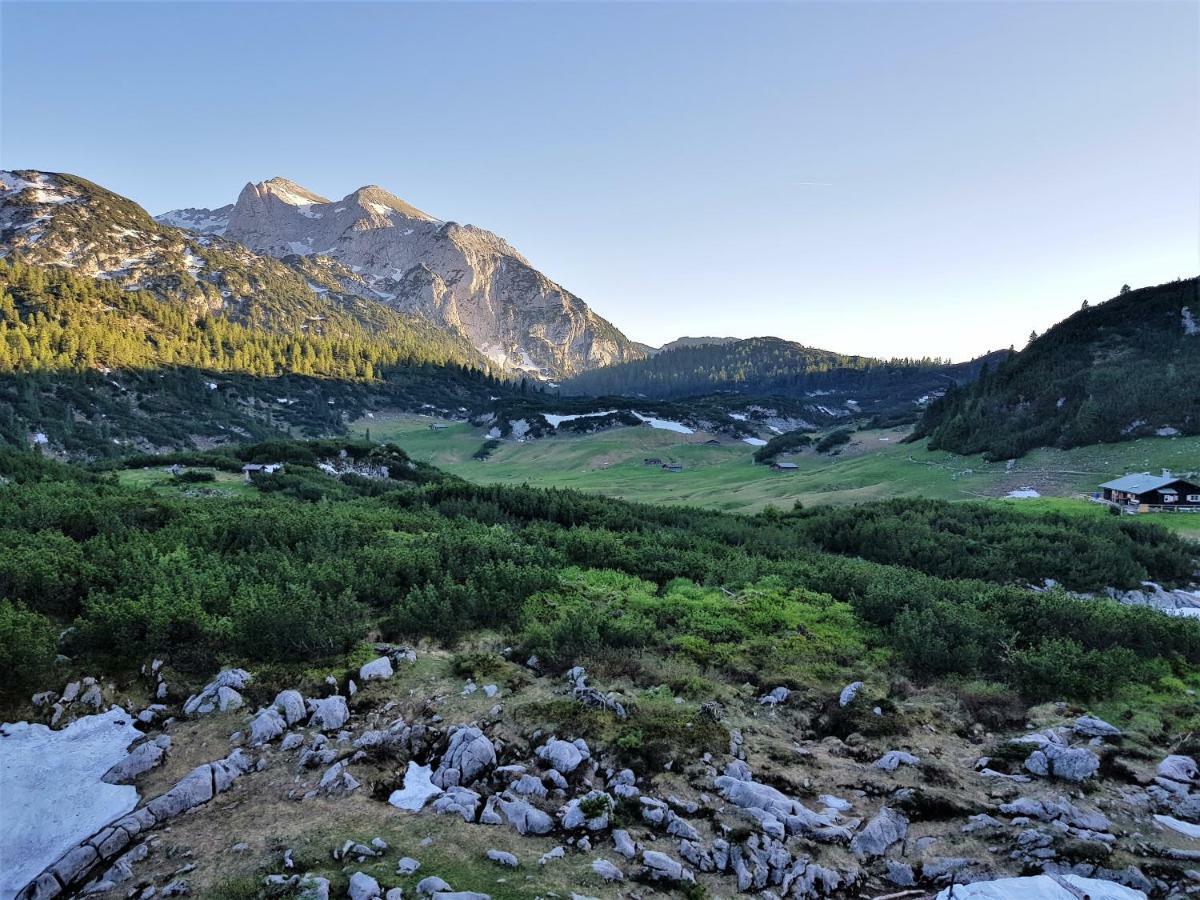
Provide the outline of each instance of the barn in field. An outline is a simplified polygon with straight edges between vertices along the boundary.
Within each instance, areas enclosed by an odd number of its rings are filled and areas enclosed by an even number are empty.
[[[1172,510],[1200,512],[1200,485],[1174,475],[1167,470],[1160,475],[1145,473],[1127,475],[1100,485],[1100,494],[1097,499],[1120,507],[1136,511],[1149,511]]]

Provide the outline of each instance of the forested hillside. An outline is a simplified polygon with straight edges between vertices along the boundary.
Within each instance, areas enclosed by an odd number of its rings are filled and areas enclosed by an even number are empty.
[[[513,389],[484,370],[485,362],[460,340],[424,322],[377,305],[351,313],[326,303],[319,330],[292,321],[298,310],[267,315],[273,301],[215,311],[188,301],[122,289],[111,281],[81,277],[64,270],[0,261],[0,441],[17,446],[39,441],[69,455],[95,457],[130,451],[230,442],[295,432],[313,436],[343,431],[345,419],[360,417],[371,399],[405,408],[432,407],[449,411]],[[362,324],[366,314],[377,320],[373,329]]]
[[[965,453],[983,452],[991,459],[1015,458],[1036,446],[1069,447],[1122,440],[1153,433],[1200,433],[1200,297],[1196,278],[1121,293],[1106,303],[1084,308],[1035,339],[1024,349],[970,385],[952,390],[927,410],[916,436],[930,435],[930,446]]]
[[[985,360],[955,365],[938,359],[884,360],[831,352],[772,337],[760,337],[726,343],[675,347],[638,361],[591,370],[564,382],[562,392],[595,396],[621,394],[663,399],[727,392],[759,397],[812,398],[814,403],[840,406],[848,399],[852,401],[849,411],[881,415],[912,414],[920,400],[939,394],[949,386],[971,380]]]

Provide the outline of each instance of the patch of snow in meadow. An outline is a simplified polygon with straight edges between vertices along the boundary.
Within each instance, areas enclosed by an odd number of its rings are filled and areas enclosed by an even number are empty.
[[[694,430],[676,421],[668,420],[645,416],[635,411],[632,414],[644,423],[648,424],[653,428],[671,431],[682,434],[693,434]]]
[[[982,881],[969,884],[956,884],[937,893],[936,900],[1003,900],[1074,900],[1083,895],[1095,900],[1145,900],[1146,896],[1142,891],[1129,888],[1114,882],[1087,878],[1071,874],[1058,876],[1070,886],[1066,887],[1048,875],[1002,878],[991,881]]]
[[[1022,487],[1022,488],[1010,491],[1005,496],[1013,499],[1029,499],[1038,498],[1041,496],[1038,491],[1029,487]]]
[[[400,809],[418,812],[431,798],[443,793],[442,789],[433,784],[431,779],[432,767],[419,765],[409,760],[402,788],[395,791],[389,796],[388,803]]]
[[[0,724],[0,796],[3,800],[4,815],[0,817],[0,898],[10,898],[62,854],[109,823],[133,810],[139,801],[136,788],[129,785],[111,785],[100,781],[103,775],[126,756],[129,744],[142,737],[125,711],[116,706],[105,713],[81,718],[57,732],[44,725],[24,722]]]
[[[559,424],[565,421],[572,421],[580,418],[597,417],[609,415],[616,413],[616,410],[608,410],[589,413],[559,415],[561,414],[542,414],[551,427],[557,428]]]
[[[742,439],[743,442],[756,447],[765,446],[768,442],[760,438],[754,437],[747,437]]]

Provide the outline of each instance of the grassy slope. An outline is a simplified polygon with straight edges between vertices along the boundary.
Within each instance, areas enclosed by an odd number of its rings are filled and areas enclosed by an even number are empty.
[[[684,435],[648,428],[621,428],[589,435],[556,437],[523,443],[505,441],[485,463],[470,458],[483,442],[482,430],[459,422],[441,431],[431,431],[429,417],[400,415],[359,420],[353,429],[360,434],[369,428],[374,440],[394,440],[411,455],[476,483],[533,484],[584,490],[618,498],[648,502],[689,504],[737,512],[756,512],[771,504],[787,509],[797,499],[807,505],[852,503],[901,496],[956,500],[1003,497],[1009,491],[1030,485],[1044,495],[1043,500],[1010,501],[1031,511],[1050,507],[1083,515],[1104,515],[1107,510],[1074,498],[1092,492],[1098,483],[1129,471],[1169,469],[1184,472],[1200,468],[1200,438],[1146,438],[1122,444],[1098,445],[1069,450],[1037,449],[1007,468],[1004,464],[927,449],[925,443],[900,444],[904,431],[880,430],[857,432],[851,445],[839,456],[825,457],[810,450],[790,458],[802,468],[788,475],[752,463],[753,446],[721,436],[721,446],[704,445],[707,435]],[[1200,540],[1200,515],[1160,515],[1153,519]],[[674,475],[642,464],[647,455],[684,463],[685,471]]]

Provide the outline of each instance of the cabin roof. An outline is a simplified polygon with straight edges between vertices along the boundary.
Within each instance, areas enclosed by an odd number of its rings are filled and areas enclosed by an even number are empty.
[[[1139,494],[1161,488],[1185,480],[1173,475],[1153,475],[1149,473],[1138,473],[1124,476],[1102,484],[1100,488]]]

